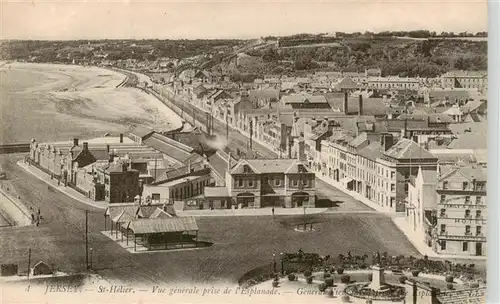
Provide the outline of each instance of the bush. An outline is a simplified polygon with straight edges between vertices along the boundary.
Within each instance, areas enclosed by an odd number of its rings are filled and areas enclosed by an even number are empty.
[[[334,292],[333,289],[330,288],[326,290],[326,294],[328,297],[332,297],[334,296]]]
[[[320,292],[324,292],[325,291],[327,287],[325,283],[321,283],[318,287],[318,288]]]
[[[368,275],[368,281],[371,282],[373,278],[373,274],[371,273],[369,274]]]
[[[374,302],[370,299],[368,299],[364,302],[367,304],[371,304]]]
[[[309,284],[312,284],[313,280],[313,278],[314,277],[310,276],[306,278],[306,282]]]
[[[295,274],[292,273],[288,275],[288,280],[291,281],[295,281],[296,277]]]
[[[310,277],[312,275],[312,271],[308,270],[304,271],[304,276],[306,277]]]
[[[420,272],[419,270],[412,270],[412,272],[411,272],[413,277],[418,277],[418,276]]]
[[[327,272],[323,274],[323,277],[324,279],[332,277],[331,276],[331,274]]]
[[[278,287],[279,285],[279,281],[273,281],[272,284],[273,287]]]
[[[406,282],[407,278],[406,276],[400,276],[399,278],[399,282],[402,284],[404,284]]]
[[[455,278],[451,275],[446,275],[445,280],[445,281],[449,283],[453,283],[454,279]]]
[[[342,275],[344,273],[344,269],[342,268],[338,268],[337,271],[338,274]]]
[[[350,297],[347,295],[343,295],[341,298],[342,302],[345,303],[349,303],[350,301]]]
[[[473,283],[471,283],[470,286],[472,288],[479,288],[479,283],[475,282]]]
[[[350,276],[348,275],[343,275],[341,278],[341,282],[345,284],[348,284],[350,281]]]
[[[447,283],[446,287],[447,285],[447,289],[452,290],[454,289],[454,287],[453,283]]]
[[[325,283],[327,287],[333,287],[334,283],[334,282],[333,278],[328,278],[326,279],[325,279],[324,283]]]

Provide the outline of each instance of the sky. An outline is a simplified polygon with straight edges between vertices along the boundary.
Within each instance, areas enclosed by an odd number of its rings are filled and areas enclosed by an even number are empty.
[[[63,2],[55,0],[15,0],[0,0],[1,25],[0,32],[2,39],[117,39],[124,38],[133,39],[156,38],[160,39],[233,38],[257,38],[262,36],[307,33],[401,30],[429,29],[437,32],[446,31],[465,31],[474,32],[487,30],[487,0],[390,0],[296,1],[275,0],[271,1],[171,1],[151,0],[147,1],[129,0],[124,1],[70,0]]]

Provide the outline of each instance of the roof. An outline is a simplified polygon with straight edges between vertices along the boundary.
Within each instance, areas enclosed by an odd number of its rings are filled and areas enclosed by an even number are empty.
[[[152,214],[148,217],[149,219],[164,218],[170,218],[173,216],[169,214],[162,209],[157,207]]]
[[[144,140],[144,144],[153,148],[158,151],[163,153],[179,161],[183,161],[190,156],[194,149],[174,140],[162,135],[156,133]]]
[[[362,133],[360,134],[350,142],[350,145],[356,147],[357,147],[364,143],[368,140],[367,134],[366,133]]]
[[[130,229],[136,234],[145,234],[160,233],[175,232],[194,231],[198,231],[198,227],[196,221],[194,217],[173,217],[169,218],[143,219],[132,220],[134,221],[129,222],[128,227]]]
[[[294,169],[298,164],[302,164],[301,162],[295,159],[242,159],[235,165],[231,171],[231,173],[243,173],[243,166],[247,164],[254,173],[292,173]]]
[[[207,197],[229,197],[229,193],[227,188],[225,187],[205,187],[204,190],[204,196]]]
[[[298,93],[300,94],[294,94],[286,95],[281,98],[282,102],[286,104],[291,103],[289,104],[302,103],[328,103],[326,98],[322,95],[316,95],[302,94]]]
[[[480,134],[476,133],[465,133],[457,136],[457,138],[452,141],[448,146],[449,149],[486,149],[487,147],[488,137],[487,133]]]
[[[131,214],[136,214],[139,208],[139,205],[135,203],[114,203],[116,204],[111,204],[106,208],[105,215],[109,216],[111,219],[115,218],[124,212]]]
[[[280,91],[276,89],[262,89],[260,90],[250,90],[249,93],[249,98],[250,100],[257,99],[272,99],[279,100],[280,96]]]
[[[412,158],[427,159],[437,159],[434,155],[429,152],[421,147],[417,143],[412,140],[404,138],[401,139],[384,153],[387,156],[397,159],[408,159]]]
[[[429,92],[429,96],[431,99],[440,100],[444,99],[453,100],[465,100],[471,97],[471,93],[465,89],[434,89]]]
[[[349,77],[344,77],[340,82],[335,85],[335,87],[337,90],[348,89],[357,89],[363,86],[359,85],[355,82]]]
[[[480,122],[460,123],[449,124],[449,128],[453,134],[464,134],[468,133],[483,134],[487,134],[488,130],[488,124],[485,120]]]
[[[373,161],[377,160],[376,159],[381,157],[383,153],[383,149],[381,145],[378,141],[374,141],[376,142],[371,142],[369,145],[358,151],[358,154],[364,157]]]
[[[130,134],[141,138],[145,138],[155,132],[154,131],[148,128],[139,125],[134,128],[134,129],[130,131]]]
[[[462,112],[464,113],[468,113],[476,110],[483,105],[487,104],[486,103],[486,101],[482,100],[475,99],[475,100],[468,101],[465,105],[461,107]]]
[[[453,70],[455,71],[450,71],[442,75],[442,77],[484,77],[487,75],[487,71],[477,71]]]
[[[193,163],[191,165],[181,166],[183,167],[169,169],[165,172],[157,177],[157,178],[154,184],[162,183],[183,176],[188,175],[190,172],[191,174],[190,170],[191,168],[192,172],[196,172],[204,169],[205,167],[203,160],[195,163]]]
[[[386,114],[386,106],[384,103],[382,98],[363,98],[363,115],[367,115],[380,116]],[[343,94],[333,93],[327,93],[325,96],[332,109],[338,109],[344,113],[344,102],[345,98]],[[359,113],[359,97],[348,97],[348,113]]]

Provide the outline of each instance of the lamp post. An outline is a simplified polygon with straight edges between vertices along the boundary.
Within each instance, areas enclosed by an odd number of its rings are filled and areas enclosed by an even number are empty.
[[[277,273],[277,269],[276,258],[276,254],[273,253],[273,273]]]
[[[280,254],[281,266],[281,274],[284,275],[284,267],[283,254],[285,253],[281,252]]]

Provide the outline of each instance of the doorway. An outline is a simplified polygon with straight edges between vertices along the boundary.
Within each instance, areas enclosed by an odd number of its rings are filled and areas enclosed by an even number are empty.
[[[476,243],[476,256],[482,256],[482,243]]]

